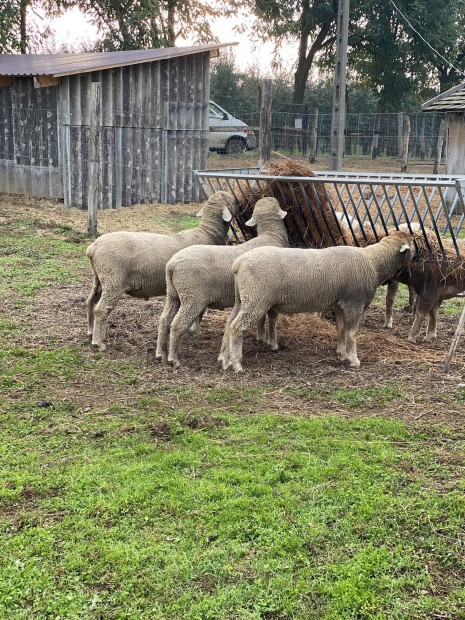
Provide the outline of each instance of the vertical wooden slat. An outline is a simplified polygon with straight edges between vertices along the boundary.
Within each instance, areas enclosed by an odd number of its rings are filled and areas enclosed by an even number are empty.
[[[101,114],[101,88],[99,82],[91,82],[89,86],[90,101],[89,102],[90,123],[89,132],[89,157],[87,193],[88,224],[87,229],[89,235],[95,237],[97,233],[97,213],[99,198],[99,174],[101,163],[100,136]]]
[[[123,109],[123,68],[116,68],[114,76],[115,98],[115,106],[114,123],[115,127],[114,134],[114,168],[115,172],[114,177],[115,181],[114,186],[114,202],[115,208],[119,209],[122,205],[123,183],[122,150],[122,128],[124,112]]]

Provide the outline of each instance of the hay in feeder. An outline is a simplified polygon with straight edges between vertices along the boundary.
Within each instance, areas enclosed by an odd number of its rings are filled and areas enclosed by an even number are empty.
[[[308,181],[288,181],[280,182],[280,177],[316,177],[308,164],[287,158],[280,160],[268,162],[262,171],[267,175],[274,178],[270,180],[250,182],[244,181],[240,183],[240,190],[236,195],[241,207],[241,212],[236,218],[236,222],[245,238],[251,238],[252,234],[245,225],[245,221],[250,217],[255,204],[261,197],[272,196],[277,199],[282,209],[289,213],[284,221],[286,225],[291,243],[296,246],[319,248],[337,245],[359,245],[347,224],[338,220],[336,213],[325,187],[324,183]]]

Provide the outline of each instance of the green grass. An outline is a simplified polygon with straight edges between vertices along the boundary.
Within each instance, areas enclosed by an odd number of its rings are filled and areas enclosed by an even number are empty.
[[[56,283],[70,283],[84,274],[83,246],[75,245],[73,231],[62,226],[41,237],[32,222],[18,222],[3,227],[0,269],[10,278],[1,289],[6,296],[0,321],[0,616],[9,620],[89,619],[96,620],[359,620],[465,618],[465,501],[463,433],[445,428],[417,429],[374,415],[392,402],[406,408],[415,386],[387,384],[379,387],[316,382],[305,385],[213,381],[200,391],[197,383],[177,382],[177,373],[167,373],[143,359],[125,360],[110,353],[89,355],[87,345],[44,347],[27,344],[30,327],[11,317],[9,310],[26,306],[36,293]],[[266,394],[273,390],[283,395],[287,413],[269,411]],[[440,403],[464,401],[465,391],[459,385]],[[307,418],[290,411],[292,403],[308,403]],[[101,391],[85,395],[85,384],[91,378]],[[357,418],[357,412],[371,412],[372,418]],[[354,417],[336,416],[342,407]],[[92,406],[81,406],[87,396]]]

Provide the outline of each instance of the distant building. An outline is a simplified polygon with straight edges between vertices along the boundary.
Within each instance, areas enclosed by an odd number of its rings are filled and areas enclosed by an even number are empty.
[[[446,175],[465,175],[465,82],[444,92],[432,99],[422,105],[422,112],[444,112],[446,115],[447,137],[446,164]]]

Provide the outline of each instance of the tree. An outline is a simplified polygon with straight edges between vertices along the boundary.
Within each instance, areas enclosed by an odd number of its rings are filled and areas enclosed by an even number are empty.
[[[214,39],[210,27],[210,20],[220,13],[217,8],[199,0],[79,0],[77,4],[91,19],[103,33],[103,37],[99,45],[100,49],[109,51],[167,47],[175,46],[178,38],[194,34],[198,43],[210,42]]]
[[[70,5],[69,0],[6,0],[0,7],[0,53],[15,53],[20,52],[24,54],[39,48],[41,41],[49,37],[50,33],[49,24],[51,18]],[[35,14],[36,19],[30,20],[31,13]],[[41,14],[46,15],[44,19]]]
[[[275,45],[277,64],[279,64],[279,50],[282,42],[295,41],[298,47],[294,77],[294,87],[293,102],[297,104],[303,104],[308,77],[317,54],[335,42],[335,22],[337,14],[338,0],[236,0],[236,6],[253,14],[255,19],[251,29],[257,37],[267,41],[273,41]]]
[[[370,87],[379,97],[379,111],[398,111],[415,94],[424,100],[433,93],[436,78],[443,89],[446,83],[450,84],[458,78],[457,71],[444,62],[431,48],[438,50],[443,57],[450,57],[463,64],[465,48],[461,33],[464,29],[465,11],[465,0],[437,0],[433,3],[422,0],[396,0],[395,4],[385,0],[368,0],[360,4],[358,20],[352,23],[349,41],[349,65],[352,71],[358,75],[361,82]]]

